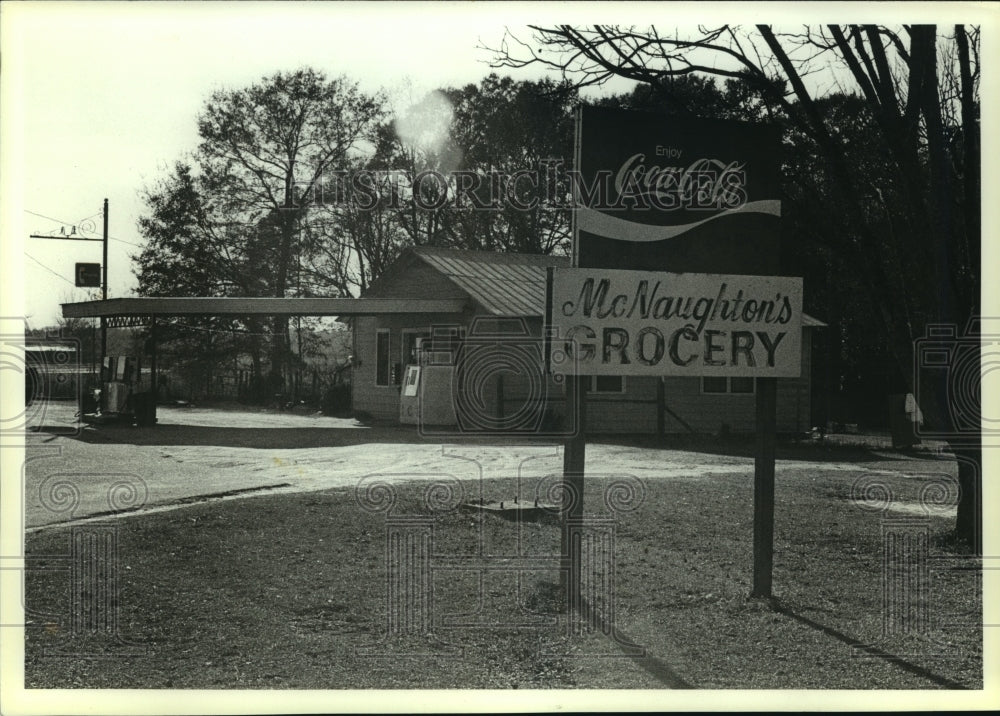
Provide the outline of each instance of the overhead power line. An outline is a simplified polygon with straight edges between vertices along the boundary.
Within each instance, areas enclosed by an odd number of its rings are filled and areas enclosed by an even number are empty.
[[[72,224],[74,222],[67,222],[62,220],[25,209],[24,210],[26,213],[58,223],[66,225]],[[80,221],[83,221],[89,218],[100,215],[100,212],[97,213]]]
[[[77,287],[75,283],[71,281],[64,276],[53,270],[34,257],[26,253],[25,252],[25,256],[33,261],[37,264],[42,268],[55,276],[75,287]]]
[[[121,239],[109,235],[110,240],[129,245],[138,248],[145,248],[145,246]]]
[[[63,225],[76,226],[82,222],[96,217],[101,216],[101,212],[99,212],[76,222],[70,222],[59,219],[25,209],[25,212],[34,216],[58,223]],[[109,240],[115,241],[138,248],[145,248],[143,245],[108,235]],[[73,238],[71,237],[58,237],[61,238]]]

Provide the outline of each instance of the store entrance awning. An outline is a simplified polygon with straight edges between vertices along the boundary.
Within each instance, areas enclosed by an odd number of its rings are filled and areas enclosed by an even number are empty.
[[[106,327],[149,326],[150,380],[152,397],[144,404],[143,424],[155,425],[156,421],[156,397],[158,386],[156,331],[158,319],[185,316],[319,316],[342,317],[387,314],[462,314],[468,306],[468,299],[391,299],[369,298],[286,298],[268,297],[252,298],[230,297],[132,297],[61,304],[64,318],[101,318],[102,334]],[[102,366],[105,358],[102,338]]]
[[[392,299],[370,298],[277,298],[271,297],[253,298],[231,297],[144,297],[140,298],[120,298],[62,304],[62,313],[65,318],[99,317],[104,318],[147,318],[155,316],[228,315],[246,316],[251,315],[282,316],[347,316],[419,313],[463,313],[467,304],[467,299]]]

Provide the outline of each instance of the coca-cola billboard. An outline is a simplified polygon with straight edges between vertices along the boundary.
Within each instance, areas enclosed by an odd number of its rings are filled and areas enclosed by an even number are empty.
[[[780,208],[780,135],[774,127],[721,120],[681,119],[658,114],[583,106],[578,114],[576,170],[573,183],[576,212],[575,260],[580,267],[768,275],[779,274]]]

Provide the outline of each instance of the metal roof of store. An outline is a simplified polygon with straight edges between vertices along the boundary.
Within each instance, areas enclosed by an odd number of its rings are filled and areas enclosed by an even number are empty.
[[[412,252],[443,274],[465,291],[491,315],[517,317],[543,316],[545,311],[546,283],[546,268],[551,267],[570,267],[570,257],[446,249],[433,247],[413,247]],[[803,312],[801,324],[805,327],[824,327],[825,323]]]
[[[491,315],[517,317],[544,316],[546,291],[546,268],[551,267],[570,267],[570,257],[487,252],[419,247],[412,249],[414,253],[465,291]]]

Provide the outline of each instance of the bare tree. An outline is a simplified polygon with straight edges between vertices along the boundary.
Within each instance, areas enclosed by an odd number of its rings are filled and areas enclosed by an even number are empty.
[[[907,25],[897,28],[869,25],[831,26],[782,33],[765,24],[748,29],[730,26],[700,27],[691,33],[664,33],[655,28],[532,26],[528,41],[508,33],[494,52],[493,67],[520,68],[535,64],[552,68],[580,87],[600,84],[619,76],[661,88],[690,73],[739,80],[768,107],[770,115],[814,142],[823,173],[848,230],[828,234],[829,248],[850,262],[860,276],[893,359],[911,388],[914,380],[914,344],[931,324],[951,324],[961,331],[980,313],[979,29],[959,26],[943,31],[932,25]],[[981,449],[954,416],[948,399],[956,376],[943,374],[932,386],[921,384],[920,398],[926,421],[937,431],[955,436],[951,443],[959,464],[960,499],[955,535],[981,550]],[[844,134],[823,110],[822,99],[832,92],[857,94],[860,108],[877,128],[886,186],[866,185],[851,162]],[[891,212],[893,231],[885,232],[885,213]],[[876,200],[886,210],[877,215],[870,208]]]
[[[214,209],[246,226],[256,227],[268,257],[267,283],[270,295],[283,298],[290,289],[299,248],[300,223],[327,172],[343,165],[362,151],[382,111],[381,98],[366,95],[345,78],[328,79],[324,74],[307,68],[290,73],[277,73],[248,88],[218,91],[209,99],[198,121],[201,144],[197,155],[205,187],[214,201]],[[281,384],[282,367],[289,353],[287,317],[275,318],[271,358],[271,377],[276,386]]]
[[[398,198],[399,184],[389,172],[370,169],[370,161],[357,166],[359,177],[363,172],[366,188],[363,196],[358,196],[348,187],[342,196],[315,209],[303,225],[303,240],[308,248],[302,268],[304,285],[309,292],[334,289],[344,296],[359,296],[399,254],[403,247],[411,243],[410,236],[401,224],[399,216],[403,202]]]

